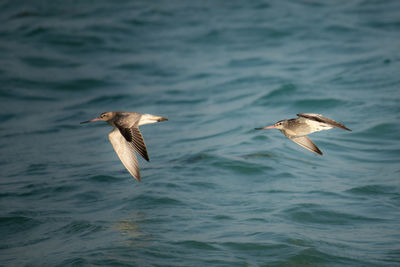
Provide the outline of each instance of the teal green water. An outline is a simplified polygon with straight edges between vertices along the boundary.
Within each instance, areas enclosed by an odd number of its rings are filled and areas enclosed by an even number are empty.
[[[177,1],[44,1],[4,1],[0,3],[0,150],[0,266],[389,266],[398,266],[400,262],[400,146],[399,142],[400,96],[400,1]],[[151,161],[139,160],[143,182],[139,183],[132,179],[115,154],[107,137],[110,127],[103,123],[80,125],[80,121],[92,119],[103,111],[123,110],[167,116],[170,121],[141,127]],[[310,135],[324,153],[322,157],[297,146],[278,131],[255,131],[254,127],[262,127],[282,119],[294,118],[296,113],[319,113],[345,124],[352,132],[335,129]]]

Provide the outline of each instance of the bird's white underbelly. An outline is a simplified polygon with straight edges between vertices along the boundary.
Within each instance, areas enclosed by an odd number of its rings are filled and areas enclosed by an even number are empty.
[[[311,129],[313,129],[315,131],[319,131],[332,129],[334,127],[328,124],[315,121],[309,120],[308,119],[307,123]]]
[[[138,124],[139,126],[142,125],[155,123],[159,121],[161,117],[160,116],[156,116],[151,114],[142,114],[142,116],[141,116]]]

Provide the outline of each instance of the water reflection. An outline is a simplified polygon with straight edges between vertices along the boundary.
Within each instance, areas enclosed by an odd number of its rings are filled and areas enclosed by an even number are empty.
[[[145,244],[153,238],[141,228],[141,224],[142,226],[146,220],[146,214],[142,212],[132,212],[131,215],[124,219],[116,221],[115,222],[112,228],[114,230],[120,232],[127,245],[143,246],[147,245]]]

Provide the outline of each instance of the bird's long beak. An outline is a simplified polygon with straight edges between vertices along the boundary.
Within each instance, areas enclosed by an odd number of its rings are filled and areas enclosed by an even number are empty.
[[[268,126],[261,128],[255,128],[256,130],[260,130],[269,129],[276,128],[275,125],[271,125],[273,126]]]
[[[83,124],[92,122],[102,120],[99,118],[94,118],[94,119],[82,122],[79,123],[82,124]]]

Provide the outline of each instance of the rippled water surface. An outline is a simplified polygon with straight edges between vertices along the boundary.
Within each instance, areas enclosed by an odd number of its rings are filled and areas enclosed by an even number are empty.
[[[374,266],[398,266],[400,262],[400,147],[399,143],[400,95],[400,2],[393,1],[47,1],[8,1],[0,2],[0,150],[0,266]],[[169,121],[140,127],[152,161],[139,160],[143,182],[136,182],[123,167],[107,138],[110,127],[102,122],[84,125],[78,123],[112,110],[123,110],[167,116]],[[254,127],[261,127],[308,112],[319,113],[345,124],[352,132],[335,129],[310,135],[325,155],[313,154],[287,139],[278,130],[254,131]]]

